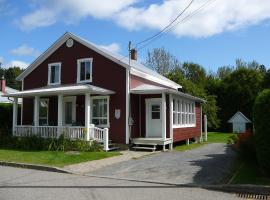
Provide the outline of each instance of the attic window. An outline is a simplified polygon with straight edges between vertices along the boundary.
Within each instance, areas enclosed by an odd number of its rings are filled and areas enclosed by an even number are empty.
[[[48,65],[48,85],[51,85],[60,84],[61,68],[61,63],[52,63]]]
[[[85,58],[83,59],[78,59],[77,62],[77,82],[80,83],[87,82],[91,82],[92,80],[92,63],[93,59],[91,58]]]

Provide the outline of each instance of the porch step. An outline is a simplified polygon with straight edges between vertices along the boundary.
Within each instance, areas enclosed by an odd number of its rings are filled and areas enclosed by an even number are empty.
[[[136,145],[132,147],[132,149],[137,150],[137,149],[140,150],[148,150],[155,151],[156,149],[157,144],[155,143],[146,143],[148,144],[142,143],[133,143]]]

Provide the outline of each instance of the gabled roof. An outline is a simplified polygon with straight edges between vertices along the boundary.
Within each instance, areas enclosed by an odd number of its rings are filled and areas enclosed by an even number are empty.
[[[160,84],[165,85],[174,89],[182,88],[182,86],[172,81],[152,70],[143,65],[138,63],[139,62],[132,61],[129,66],[129,59],[125,57],[111,52],[92,43],[73,34],[68,32],[67,32],[63,35],[54,43],[42,54],[32,63],[26,68],[24,72],[20,74],[17,78],[18,81],[21,81],[29,74],[38,66],[44,61],[54,52],[65,42],[70,38],[80,43],[94,51],[113,61],[126,68],[130,69],[130,73],[132,74],[149,80]]]
[[[6,87],[6,92],[5,94],[0,91],[0,103],[12,103],[13,101],[7,97],[5,96],[4,95],[12,93],[14,93],[18,92],[18,90],[11,88],[7,86]],[[22,100],[20,99],[18,99],[18,103],[21,104]]]
[[[251,123],[251,119],[250,121],[242,112],[239,111],[235,113],[228,121],[228,123]]]
[[[141,85],[136,87],[132,89],[131,90],[130,92],[134,94],[155,94],[165,92],[171,94],[173,94],[177,96],[180,96],[184,98],[193,100],[197,102],[204,102],[206,101],[200,98],[196,97],[195,97],[191,95],[171,89],[163,87],[157,86],[147,84],[143,84]]]

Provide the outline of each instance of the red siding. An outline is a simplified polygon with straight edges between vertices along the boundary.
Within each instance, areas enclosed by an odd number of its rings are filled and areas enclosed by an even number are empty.
[[[93,80],[91,84],[114,91],[116,94],[110,96],[110,137],[114,142],[123,143],[125,142],[125,132],[126,112],[125,108],[126,102],[126,69],[83,45],[75,41],[73,47],[69,48],[64,44],[58,49],[34,70],[24,79],[24,90],[47,86],[48,72],[48,63],[61,62],[61,84],[72,84],[76,83],[77,77],[77,59],[93,57],[93,67],[92,71],[93,75]],[[27,100],[24,104],[23,114],[24,120],[24,124],[33,124],[33,100]],[[84,96],[80,96],[77,100],[81,104],[77,109],[77,119],[84,121]],[[50,112],[53,111],[53,114],[49,114],[52,120],[55,120],[55,115],[57,119],[57,105],[57,101],[52,101],[52,104],[50,101],[50,107],[53,106]],[[115,119],[114,114],[115,109],[121,109],[121,115],[120,119]]]
[[[201,108],[199,103],[196,103],[196,127],[184,128],[179,128],[173,129],[173,141],[176,142],[184,140],[191,138],[199,137],[201,133]]]

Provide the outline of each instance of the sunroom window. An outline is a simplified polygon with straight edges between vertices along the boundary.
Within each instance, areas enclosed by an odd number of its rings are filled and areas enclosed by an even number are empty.
[[[60,84],[61,68],[61,63],[52,63],[48,65],[48,85]]]
[[[92,58],[83,58],[85,59],[81,59],[77,60],[77,82],[91,82],[92,80]]]
[[[192,127],[196,125],[196,119],[195,114],[196,116],[195,109],[195,103],[189,100],[178,98],[180,97],[174,97],[173,100],[173,127],[177,128],[178,127]]]
[[[108,127],[109,125],[109,97],[105,96],[99,96],[97,97],[92,97],[92,106],[93,110],[92,115],[92,123],[96,125],[97,126],[104,127]]]
[[[49,103],[49,99],[40,99],[39,104],[39,124],[40,126],[44,126],[48,125],[48,115]]]

